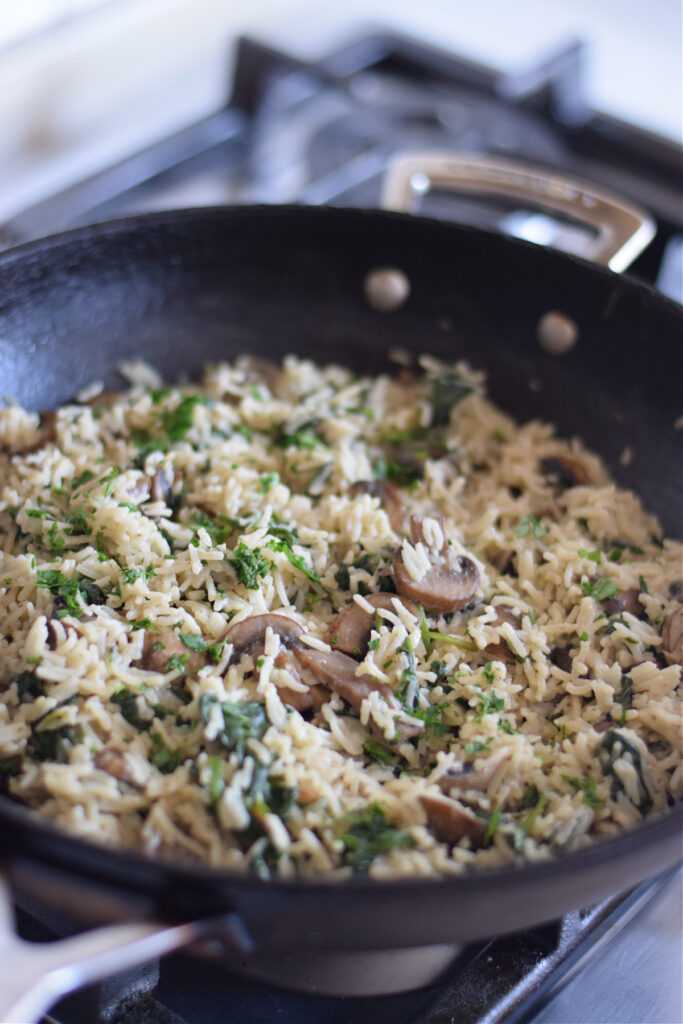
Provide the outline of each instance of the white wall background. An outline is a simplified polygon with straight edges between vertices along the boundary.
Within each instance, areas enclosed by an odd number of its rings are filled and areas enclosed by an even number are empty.
[[[681,0],[427,0],[345,0],[342,5],[323,0],[0,0],[0,221],[65,184],[131,152],[210,111],[222,102],[227,86],[231,40],[244,31],[308,56],[321,53],[337,39],[352,36],[372,24],[387,25],[507,70],[523,69],[573,36],[588,39],[592,46],[587,81],[590,104],[680,141],[681,133]]]

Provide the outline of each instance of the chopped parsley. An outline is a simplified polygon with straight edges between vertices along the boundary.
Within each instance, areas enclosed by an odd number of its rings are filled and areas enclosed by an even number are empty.
[[[312,450],[318,448],[327,449],[328,447],[315,433],[319,420],[310,420],[295,429],[290,431],[284,423],[279,424],[276,429],[274,437],[274,444],[282,449],[293,448],[300,450]]]
[[[295,555],[286,540],[273,540],[268,542],[268,547],[277,552],[283,553],[294,567],[305,574],[309,579],[318,584],[322,584],[316,572],[308,566],[302,556]]]
[[[521,539],[532,535],[537,539],[541,539],[548,532],[548,528],[543,526],[535,516],[531,515],[525,515],[518,523],[515,529],[516,536]]]
[[[233,557],[228,560],[234,567],[238,581],[249,589],[259,589],[259,578],[264,578],[270,570],[270,562],[262,556],[259,548],[251,549],[241,541],[233,553]]]
[[[466,756],[471,756],[488,750],[488,749],[492,741],[490,738],[484,742],[480,741],[473,741],[466,744],[464,750]]]
[[[105,604],[106,596],[100,587],[84,577],[76,577],[68,578],[60,570],[40,570],[37,575],[37,584],[38,588],[48,589],[54,595],[59,606],[58,615],[61,611],[64,615],[70,614],[78,618],[83,614],[84,606],[93,604],[100,605]]]
[[[581,791],[583,794],[583,803],[592,808],[596,809],[602,806],[602,802],[597,798],[596,789],[597,784],[595,779],[589,775],[582,779],[566,775],[562,775],[562,779],[572,787],[576,792]]]
[[[481,700],[477,707],[476,721],[481,721],[484,715],[502,711],[504,708],[504,699],[497,696],[494,690],[489,695],[480,690]]]
[[[367,741],[364,745],[364,749],[368,756],[383,766],[396,763],[398,759],[398,755],[380,744],[373,741]]]

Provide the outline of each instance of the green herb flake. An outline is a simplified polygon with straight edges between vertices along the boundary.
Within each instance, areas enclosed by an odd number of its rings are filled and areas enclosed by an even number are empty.
[[[500,811],[497,807],[490,816],[483,841],[485,846],[488,846],[491,842],[498,828],[500,819]]]
[[[95,478],[95,474],[90,469],[86,469],[77,476],[73,481],[71,486],[73,491],[79,488],[84,484],[91,481]]]
[[[184,758],[181,752],[167,747],[161,735],[157,733],[152,733],[151,737],[154,747],[153,752],[149,759],[151,763],[163,774],[171,774],[181,764]]]
[[[269,727],[264,705],[254,701],[236,702],[219,702],[223,714],[224,724],[217,737],[218,741],[229,750],[235,752],[240,763],[244,759],[246,741],[250,738],[261,739]],[[200,701],[200,714],[203,721],[207,723],[213,705],[218,702],[214,694],[204,694]]]
[[[398,759],[398,755],[385,747],[373,741],[367,741],[364,745],[364,749],[368,756],[378,763],[383,766],[396,763]]]
[[[480,741],[473,741],[465,744],[464,751],[467,757],[489,750],[488,749],[492,741],[493,740],[489,739],[484,742]]]
[[[398,829],[387,821],[380,807],[375,803],[366,809],[350,813],[339,823],[340,827],[335,833],[344,845],[343,862],[352,867],[355,873],[366,873],[372,862],[378,857],[386,854],[395,849],[404,849],[413,846],[412,838],[405,832]]]
[[[453,408],[463,399],[472,392],[472,388],[465,382],[456,370],[440,370],[440,376],[432,381],[431,394],[431,402],[432,408],[431,427],[441,427],[448,426]]]
[[[416,672],[416,665],[414,651],[410,639],[406,638],[403,645],[398,649],[406,655],[407,661],[407,667],[402,674],[402,688],[400,692],[400,697],[405,708],[410,711],[415,710],[419,694],[419,681]]]
[[[548,528],[543,526],[535,516],[527,515],[520,520],[515,529],[516,536],[521,539],[527,537],[531,534],[537,539],[541,539],[548,532]]]
[[[582,779],[566,775],[562,775],[562,779],[572,787],[576,792],[581,791],[583,794],[583,800],[584,804],[594,809],[601,808],[602,802],[597,798],[596,791],[597,782],[592,776],[587,776]]]
[[[233,565],[238,581],[248,589],[259,589],[259,579],[267,576],[271,566],[269,561],[262,556],[258,548],[252,550],[241,541],[233,553],[233,557],[227,560]]]
[[[618,586],[616,582],[603,577],[594,583],[586,581],[581,584],[583,592],[586,596],[590,596],[595,600],[599,602],[612,598],[618,592]]]
[[[180,639],[184,645],[194,651],[202,653],[206,651],[207,645],[201,636],[197,634],[180,634]]]
[[[622,708],[619,724],[624,727],[626,720],[626,712],[631,707],[633,688],[633,682],[630,676],[623,674],[621,682],[621,687],[619,691],[615,696],[615,700]]]

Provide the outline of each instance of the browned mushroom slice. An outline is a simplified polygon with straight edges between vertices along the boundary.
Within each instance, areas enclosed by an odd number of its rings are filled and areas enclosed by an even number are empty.
[[[280,700],[302,714],[311,709],[317,710],[331,698],[329,692],[325,687],[316,685],[311,686],[305,691],[295,689],[285,684],[281,685],[276,683]],[[296,660],[291,650],[280,651],[274,662],[275,668],[284,669],[298,682],[304,683]]]
[[[403,562],[402,552],[400,548],[395,551],[393,558],[394,578],[399,595],[410,599],[422,605],[426,611],[438,613],[452,612],[464,607],[472,600],[479,584],[479,573],[473,561],[466,557],[452,557],[449,553],[441,564],[432,566],[421,579],[416,580],[410,575]]]
[[[482,651],[492,660],[498,660],[513,663],[516,661],[516,657],[505,642],[501,640],[497,643],[493,643],[486,646]],[[489,624],[494,627],[500,626],[504,623],[509,623],[515,629],[521,629],[521,622],[520,617],[504,606],[498,606],[496,609],[497,614],[495,620]]]
[[[200,652],[191,651],[177,634],[165,630],[156,631],[146,630],[144,636],[142,656],[133,663],[133,667],[138,667],[147,671],[166,673],[178,668],[182,670],[183,675],[193,675],[208,663],[206,655]]]
[[[590,483],[590,478],[584,466],[574,457],[567,455],[556,455],[542,460],[540,466],[542,473],[551,478],[556,485],[562,489]]]
[[[424,533],[424,522],[427,517],[414,515],[410,517],[410,530],[411,538],[414,544],[421,542],[427,544]],[[441,553],[446,554],[448,550],[448,541],[444,517],[439,516],[431,517],[438,525],[440,529],[442,537]]]
[[[361,656],[365,656],[371,632],[375,625],[375,613],[367,612],[357,601],[352,601],[337,616],[328,629],[325,639],[332,647],[348,654],[359,652]],[[395,612],[394,602],[398,598],[394,595],[385,592],[369,595],[364,599],[375,609],[380,608]],[[419,615],[419,611],[412,601],[404,599],[400,602],[415,616]]]
[[[245,356],[241,361],[241,365],[246,369],[246,380],[250,383],[255,383],[264,382],[267,386],[271,393],[275,393],[279,384],[281,377],[281,368],[276,362],[257,356]]]
[[[230,664],[238,661],[247,654],[258,657],[263,653],[265,642],[266,630],[270,627],[273,632],[277,634],[285,647],[290,649],[299,646],[303,628],[291,619],[285,616],[274,614],[265,614],[251,617],[233,625],[229,628],[224,639],[234,647],[230,658]]]
[[[635,616],[639,615],[642,611],[642,607],[639,601],[640,590],[636,588],[632,588],[624,591],[618,591],[612,598],[606,599],[601,602],[607,616],[619,615],[625,611]]]
[[[668,665],[683,665],[683,607],[679,607],[666,619],[662,634],[662,647],[661,652]]]
[[[359,713],[363,701],[373,692],[378,692],[394,710],[401,711],[401,706],[394,693],[389,687],[366,674],[356,675],[358,664],[354,659],[338,651],[323,652],[302,647],[294,651],[297,658],[302,664],[313,671],[323,684],[336,693]]]
[[[486,832],[486,824],[472,812],[456,801],[446,796],[423,794],[419,798],[427,817],[427,825],[434,836],[441,842],[454,845],[466,837],[470,838],[475,846],[482,842]]]
[[[370,481],[359,481],[353,484],[348,492],[352,495],[365,493],[378,498],[382,507],[386,513],[393,530],[398,533],[402,530],[404,512],[400,492],[393,484],[385,480],[374,480]]]
[[[98,752],[95,758],[95,764],[97,768],[118,779],[138,789],[143,789],[146,780],[142,771],[135,763],[128,753],[115,748],[105,748]]]
[[[105,408],[109,407],[119,400],[123,393],[119,391],[109,390],[105,389],[90,397],[83,403],[93,408]]]
[[[573,668],[573,658],[567,646],[558,646],[551,651],[549,656],[551,663],[566,673],[571,673]]]
[[[55,411],[48,411],[39,413],[39,425],[37,431],[32,440],[22,445],[18,445],[12,446],[9,450],[11,454],[22,456],[30,454],[39,450],[49,443],[54,442],[56,438],[57,416]]]

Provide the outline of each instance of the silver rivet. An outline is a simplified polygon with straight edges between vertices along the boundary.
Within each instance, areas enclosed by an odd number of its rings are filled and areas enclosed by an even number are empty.
[[[537,328],[537,339],[539,344],[544,351],[553,356],[560,356],[569,352],[574,346],[578,339],[578,328],[575,322],[562,313],[555,311],[550,311],[540,318]]]
[[[410,283],[404,272],[396,268],[386,267],[379,267],[367,273],[363,286],[365,296],[369,305],[375,310],[384,312],[395,311],[404,304],[410,294]]]

